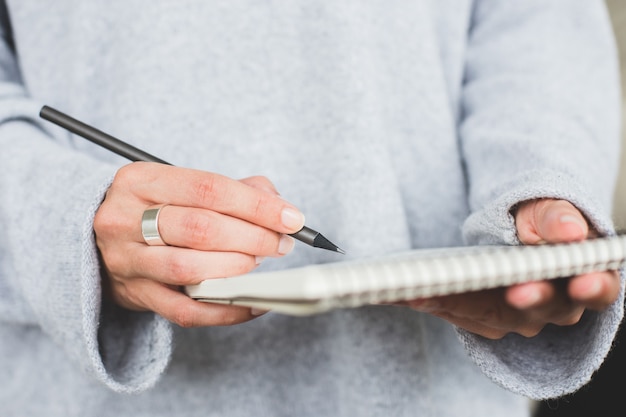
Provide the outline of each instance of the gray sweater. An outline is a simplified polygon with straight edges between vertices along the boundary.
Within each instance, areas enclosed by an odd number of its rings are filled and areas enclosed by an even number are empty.
[[[37,118],[42,104],[52,105],[178,165],[222,173],[237,178],[258,174],[270,177],[282,195],[305,212],[308,223],[347,250],[347,258],[301,245],[285,258],[267,260],[260,269],[278,269],[425,247],[518,242],[509,210],[519,201],[540,197],[566,198],[578,206],[601,233],[612,233],[609,211],[617,166],[619,130],[619,90],[616,55],[609,22],[601,0],[435,0],[401,1],[111,0],[57,1],[9,0],[1,1],[0,95],[0,416],[404,416],[526,416],[526,397],[549,398],[572,392],[588,381],[608,352],[622,314],[623,297],[603,313],[587,313],[575,327],[548,326],[533,339],[512,334],[494,342],[462,331],[441,320],[401,307],[365,307],[300,318],[271,313],[239,326],[180,330],[155,314],[126,311],[102,301],[98,257],[92,230],[93,217],[117,168],[128,162]]]

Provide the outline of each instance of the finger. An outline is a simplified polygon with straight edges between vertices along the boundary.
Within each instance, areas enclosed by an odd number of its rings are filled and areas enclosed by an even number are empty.
[[[274,185],[267,177],[261,176],[254,176],[241,179],[239,181],[254,188],[267,192],[274,195],[279,196],[280,194],[276,189]]]
[[[236,252],[209,252],[165,246],[147,246],[138,244],[124,251],[116,251],[107,256],[105,263],[112,276],[123,278],[145,278],[167,284],[179,286],[196,284],[205,279],[235,276],[250,272],[261,262],[261,258]]]
[[[564,291],[555,291],[548,282],[538,286],[539,291],[542,292],[543,302],[522,310],[517,309],[510,305],[506,296],[510,289],[506,288],[442,297],[426,300],[427,307],[426,311],[441,317],[445,317],[458,325],[462,323],[464,328],[469,330],[470,322],[475,327],[484,327],[480,334],[484,334],[486,328],[492,329],[491,337],[502,332],[514,332],[527,337],[536,336],[547,323],[552,323],[560,325],[568,325],[576,323],[582,315],[584,308],[575,305],[564,295]],[[421,305],[418,310],[424,311],[424,305]]]
[[[217,174],[203,171],[187,169],[153,163],[136,162],[119,169],[114,183],[122,187],[131,183],[138,195],[147,205],[163,203],[181,206],[202,208],[239,218],[282,233],[293,233],[304,227],[304,216],[298,209],[279,197],[236,180]]]
[[[205,303],[196,301],[179,292],[149,280],[137,280],[134,290],[138,298],[137,303],[143,305],[149,310],[155,312],[170,321],[182,327],[217,326],[231,325],[248,321],[255,317],[251,312],[249,308]]]
[[[520,241],[525,244],[551,243],[575,241],[585,239],[589,233],[589,226],[579,210],[570,203],[564,200],[543,199],[541,200],[534,200],[521,205],[516,214],[516,225]]]
[[[592,273],[577,276],[572,279],[568,288],[569,295],[572,299],[588,308],[595,310],[602,310],[607,308],[618,299],[620,292],[620,284],[618,272],[613,271]]]
[[[549,243],[566,242],[586,239],[589,229],[586,221],[578,209],[568,202],[563,200],[557,200],[555,201],[548,201],[544,203],[542,208],[538,212],[537,226],[539,234],[543,240]]]
[[[516,309],[524,310],[536,307],[545,304],[551,300],[555,293],[555,287],[546,281],[540,281],[538,282],[530,282],[514,285],[507,288],[505,295],[507,302]]]
[[[509,304],[515,308],[523,311],[529,323],[539,323],[544,324],[551,323],[562,326],[576,324],[580,319],[584,311],[584,306],[574,303],[567,294],[567,287],[569,283],[569,279],[560,279],[547,281],[522,284],[507,288],[505,296]]]
[[[458,327],[470,332],[492,340],[497,340],[502,338],[511,332],[494,328],[464,317],[459,317],[443,312],[441,313],[431,313],[435,316],[443,319]]]
[[[465,293],[419,300],[410,301],[411,307],[421,311],[437,315],[445,314],[449,316],[464,320],[464,322],[475,322],[490,328],[505,330],[517,329],[519,326],[527,321],[523,313],[512,308],[505,302],[503,288],[472,292]]]
[[[419,311],[423,311],[444,319],[466,330],[490,339],[499,339],[512,332],[528,337],[534,336],[539,333],[544,326],[545,322],[535,322],[528,319],[524,312],[515,311],[503,303],[497,301],[500,297],[493,291],[479,291],[470,297],[464,296],[455,296],[439,297],[435,299],[410,301],[409,305]],[[429,306],[424,309],[424,303]]]
[[[159,216],[159,229],[162,240],[169,245],[207,251],[215,250],[239,252],[259,256],[281,256],[290,252],[294,246],[294,240],[290,237],[236,218],[208,210],[174,206],[166,206],[161,209]],[[137,235],[136,240],[142,242],[144,237]]]

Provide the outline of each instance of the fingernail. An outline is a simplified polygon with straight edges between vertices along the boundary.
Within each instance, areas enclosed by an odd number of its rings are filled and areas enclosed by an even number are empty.
[[[284,255],[285,255],[292,251],[294,247],[295,243],[295,239],[287,235],[282,235],[279,241],[278,252],[279,254]]]
[[[264,314],[268,312],[268,310],[261,309],[257,308],[251,308],[250,310],[250,314],[254,316],[259,316]]]
[[[265,257],[260,256],[256,256],[255,259],[256,265],[259,265],[264,261]]]
[[[281,220],[284,226],[290,229],[295,230],[299,230],[304,226],[305,220],[304,215],[299,211],[292,208],[284,208],[281,214]]]
[[[568,223],[575,224],[581,227],[582,230],[585,230],[587,228],[587,224],[584,221],[584,220],[577,216],[566,214],[567,215],[562,215],[560,218],[560,222],[563,223]]]
[[[534,288],[527,288],[522,292],[522,296],[519,302],[516,303],[516,307],[520,309],[525,309],[530,308],[540,302],[541,298],[541,292]]]

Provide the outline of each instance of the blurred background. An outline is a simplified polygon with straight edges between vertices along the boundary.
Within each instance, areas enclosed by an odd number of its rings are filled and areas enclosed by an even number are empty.
[[[626,393],[626,324],[622,323],[614,348],[603,365],[589,384],[573,395],[565,398],[538,403],[535,417],[601,417],[626,416],[626,401],[622,398]],[[620,59],[622,82],[622,97],[626,98],[626,0],[605,0],[610,13],[617,42]],[[622,111],[623,116],[621,164],[621,171],[616,188],[613,216],[618,231],[626,232],[626,100],[624,100]]]

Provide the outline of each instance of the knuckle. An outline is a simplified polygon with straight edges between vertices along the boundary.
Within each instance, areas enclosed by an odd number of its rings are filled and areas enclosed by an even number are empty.
[[[528,325],[518,328],[515,332],[527,338],[531,338],[537,336],[543,329],[545,325],[543,324],[535,324],[531,325]]]
[[[499,340],[505,337],[508,333],[508,332],[497,329],[490,329],[488,330],[480,333],[480,335],[488,339],[493,340]]]
[[[132,163],[125,165],[118,169],[114,177],[113,182],[113,186],[116,186],[118,184],[123,185],[136,183],[136,178],[138,174],[138,168],[142,168],[144,165],[144,163],[138,162],[136,163]]]
[[[269,200],[276,201],[269,194],[263,193],[258,195],[250,202],[249,209],[249,213],[254,217],[252,218],[258,219],[266,217],[272,206]]]
[[[257,193],[254,197],[250,198],[246,205],[246,210],[252,218],[256,219],[260,219],[265,218],[269,215],[275,216],[275,211],[279,206],[284,204],[273,195],[265,192]]]
[[[254,217],[257,218],[263,215],[263,213],[265,205],[262,196],[259,196],[259,198],[255,200],[253,210]]]
[[[179,285],[188,285],[194,282],[194,269],[191,263],[186,261],[187,260],[180,256],[170,256],[166,263],[167,269],[168,278]]]
[[[192,191],[204,207],[213,207],[219,195],[225,193],[219,190],[219,180],[217,175],[209,175],[207,176],[203,176],[195,181],[192,185]]]
[[[120,217],[115,215],[114,210],[111,210],[109,205],[105,201],[96,212],[94,218],[93,225],[94,231],[96,234],[101,236],[110,234],[114,230],[118,230],[120,226]]]
[[[204,248],[209,240],[209,238],[215,234],[215,230],[212,226],[212,222],[206,217],[193,214],[186,214],[182,220],[182,229],[191,246],[195,248],[200,247]]]
[[[256,234],[254,241],[252,250],[255,251],[252,253],[264,254],[269,252],[273,253],[278,251],[278,235],[274,233],[261,232],[261,233]]]
[[[134,176],[134,168],[133,164],[128,164],[119,168],[116,173],[113,180],[113,184],[122,183],[128,183]]]
[[[137,228],[137,224],[132,223],[132,217],[123,212],[124,209],[116,204],[105,199],[104,201],[94,215],[93,224],[93,229],[96,237],[105,240],[111,240],[115,239],[119,240],[119,236],[124,236],[130,233]]]
[[[96,211],[94,218],[93,225],[94,231],[98,234],[103,232],[107,230],[111,220],[109,216],[103,205]]]
[[[583,311],[576,311],[566,315],[558,320],[554,321],[554,324],[561,326],[569,326],[574,325],[578,323],[582,317],[583,313]]]

